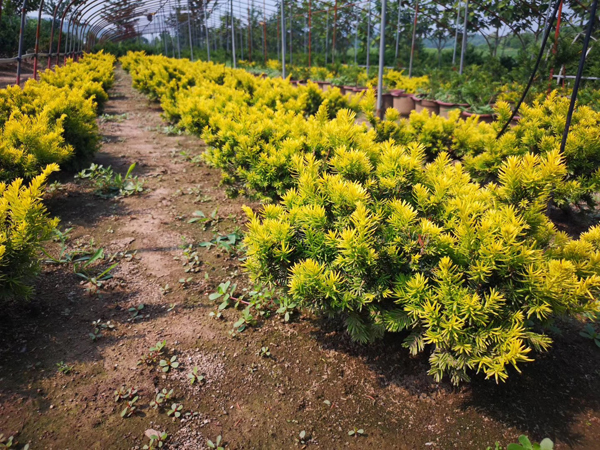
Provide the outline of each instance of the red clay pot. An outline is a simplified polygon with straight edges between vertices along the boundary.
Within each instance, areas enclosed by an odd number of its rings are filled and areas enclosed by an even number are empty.
[[[470,105],[466,104],[448,103],[437,100],[436,103],[438,104],[439,108],[439,114],[441,117],[448,118],[449,116],[449,112],[455,109],[458,109],[462,107],[467,107]]]
[[[392,104],[395,109],[404,117],[408,117],[415,108],[415,100],[413,96],[404,92],[400,91],[394,91],[392,94]]]
[[[415,110],[418,112],[422,112],[423,110],[427,110],[431,113],[434,113],[439,115],[439,105],[434,101],[426,99],[420,99],[419,97],[418,102],[415,98]]]
[[[461,114],[463,118],[476,117],[482,122],[488,123],[492,123],[496,120],[494,119],[496,118],[494,114],[477,114],[466,111],[463,111]]]

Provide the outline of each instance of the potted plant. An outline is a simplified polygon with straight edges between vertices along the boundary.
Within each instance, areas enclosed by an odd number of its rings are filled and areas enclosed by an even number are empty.
[[[439,115],[439,106],[436,102],[435,99],[426,94],[419,95],[412,95],[415,103],[415,109],[417,112],[421,112],[425,110]]]
[[[412,95],[407,93],[402,90],[391,90],[392,101],[392,105],[403,117],[408,117],[415,108],[415,101]]]
[[[436,102],[439,108],[439,114],[441,117],[448,118],[451,110],[458,109],[464,109],[470,106],[466,103],[461,102],[460,94],[457,93],[450,90],[444,91],[442,90],[436,94]]]
[[[422,111],[423,110],[427,110],[438,115],[440,111],[438,103],[433,99],[425,97],[421,99],[421,101],[419,105]],[[417,107],[417,112],[419,112],[419,107]]]
[[[464,101],[471,105],[462,112],[463,117],[467,117],[478,116],[481,121],[490,123],[495,120],[495,112],[493,107],[499,91],[498,84],[492,81],[481,72],[477,72],[465,77],[461,87],[461,94]]]
[[[342,95],[345,95],[345,89],[343,77],[335,77],[331,79],[331,87],[335,87],[339,89]]]
[[[422,112],[423,110],[427,110],[432,113],[439,114],[439,105],[436,103],[435,96],[440,87],[438,77],[432,77],[423,85],[417,89],[417,95],[413,96],[415,99],[415,110],[418,112]]]
[[[462,111],[463,118],[476,117],[481,121],[486,123],[490,123],[494,122],[496,117],[494,109],[492,105],[488,104],[487,105],[477,106],[471,105],[468,109]]]

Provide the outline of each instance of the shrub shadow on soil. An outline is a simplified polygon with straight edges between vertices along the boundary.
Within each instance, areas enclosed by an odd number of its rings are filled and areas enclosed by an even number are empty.
[[[103,290],[95,296],[87,292],[85,285],[80,284],[70,267],[62,266],[44,272],[39,278],[34,298],[28,303],[12,304],[5,308],[0,324],[0,395],[9,395],[16,392],[23,396],[36,395],[31,383],[41,379],[54,376],[59,370],[59,364],[63,363],[68,367],[103,360],[103,347],[115,347],[115,342],[143,338],[143,334],[125,335],[125,328],[134,321],[139,322],[128,309],[128,300],[137,296],[140,292],[126,289]],[[114,330],[99,330],[103,336],[94,341],[90,335],[94,329],[92,322],[96,320],[109,321],[115,326]],[[154,305],[145,305],[139,321],[145,321],[147,315],[154,319],[168,313],[165,309]]]
[[[535,361],[519,365],[521,374],[511,367],[508,381],[497,383],[493,380],[486,380],[482,374],[472,374],[472,381],[456,388],[447,381],[437,383],[427,373],[429,369],[428,355],[424,353],[413,358],[401,344],[404,336],[389,333],[382,340],[370,345],[363,345],[353,342],[345,331],[343,323],[338,320],[321,319],[316,321],[313,337],[327,349],[343,352],[353,357],[362,359],[367,366],[376,373],[381,387],[393,384],[407,391],[416,403],[425,398],[435,397],[436,404],[440,407],[451,401],[455,406],[458,399],[461,410],[473,410],[508,426],[514,427],[538,441],[546,437],[573,445],[578,443],[583,437],[574,427],[579,415],[587,410],[600,411],[600,355],[589,341],[578,336],[580,326],[573,323],[562,324],[563,334],[553,337],[554,343],[549,352],[530,355]]]

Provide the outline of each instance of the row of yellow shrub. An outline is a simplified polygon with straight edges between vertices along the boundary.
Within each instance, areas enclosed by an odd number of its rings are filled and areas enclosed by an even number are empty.
[[[0,181],[9,181],[18,177],[31,178],[40,173],[43,167],[50,163],[56,163],[64,167],[76,169],[88,164],[96,151],[99,140],[96,118],[108,98],[106,91],[114,81],[113,69],[114,57],[102,54],[87,55],[79,62],[68,61],[65,66],[42,74],[39,81],[29,80],[23,89],[14,85],[0,91]]]
[[[311,67],[295,65],[290,65],[286,66],[287,72],[292,79],[300,80],[325,81],[344,85],[374,87],[377,85],[377,77],[370,77],[366,70],[360,66],[343,64],[330,68],[315,65]],[[420,89],[426,86],[429,80],[428,76],[412,77],[405,76],[403,71],[401,71],[389,68],[385,68],[383,77],[384,87],[390,90],[399,89],[415,95]],[[238,61],[238,65],[243,68],[249,69],[255,73],[268,72],[272,75],[280,73],[282,68],[280,60],[268,60],[265,65],[256,62]]]
[[[23,89],[15,86],[0,90],[0,301],[25,299],[32,293],[32,285],[39,268],[40,252],[44,243],[51,237],[59,220],[50,218],[42,200],[45,183],[52,172],[59,170],[59,166],[85,164],[94,154],[99,139],[95,115],[108,98],[106,91],[114,82],[113,71],[114,57],[106,55],[86,55],[80,63],[70,61],[63,67],[43,73],[40,81],[28,81]],[[30,180],[29,184],[24,183],[23,177]]]
[[[360,97],[350,98],[341,94],[338,88],[323,93],[316,84],[310,83],[306,86],[293,87],[287,80],[255,77],[245,71],[211,63],[172,59],[161,56],[146,56],[142,53],[131,53],[121,59],[124,68],[131,72],[134,87],[155,99],[160,99],[165,118],[190,132],[202,137],[211,148],[205,157],[211,164],[223,170],[224,181],[237,191],[254,192],[271,199],[278,198],[293,184],[290,168],[290,157],[297,152],[319,152],[334,131],[330,126],[322,127],[342,109],[359,110]],[[317,111],[321,111],[319,119],[315,120]]]
[[[342,108],[333,116],[324,101],[314,114],[302,108],[304,95],[311,92],[310,86],[285,95],[290,89],[283,80],[265,82],[221,66],[158,59],[136,54],[124,59],[137,86],[142,86],[160,99],[167,116],[182,127],[201,134],[209,146],[205,158],[249,190],[257,190],[274,202],[258,213],[246,210],[251,219],[246,238],[247,268],[254,279],[279,286],[289,301],[322,313],[343,317],[350,336],[364,343],[394,331],[413,354],[429,351],[432,375],[439,379],[448,375],[455,384],[477,371],[497,380],[505,380],[512,368],[532,359],[532,350],[546,350],[552,341],[545,331],[557,316],[597,312],[600,289],[600,227],[593,228],[576,240],[557,230],[545,214],[548,203],[579,176],[592,176],[599,168],[593,159],[586,169],[578,169],[587,149],[585,123],[597,129],[597,118],[577,117],[569,155],[559,154],[557,138],[563,116],[562,101],[552,96],[547,103],[525,107],[523,122],[496,141],[499,124],[481,124],[475,119],[461,120],[456,113],[449,119],[414,113],[404,121],[391,109],[383,121],[375,117],[373,92],[356,100],[372,125],[358,124],[354,113]],[[509,114],[504,104],[498,112],[503,119]],[[495,161],[495,165],[481,165],[480,160]],[[156,88],[155,74],[164,74]],[[177,74],[170,82],[168,73]]]

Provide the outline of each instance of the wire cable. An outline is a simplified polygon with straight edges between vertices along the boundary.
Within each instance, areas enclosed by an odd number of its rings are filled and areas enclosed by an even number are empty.
[[[571,96],[570,104],[567,116],[560,149],[561,154],[564,153],[567,140],[578,93],[580,83],[582,77],[591,35],[595,24],[598,0],[594,0],[591,8],[590,17],[588,24],[577,74],[575,80]]]
[[[532,85],[543,55],[550,33],[552,26],[557,14],[561,0],[557,0],[551,15],[546,26],[543,38],[536,62],[528,83],[520,99],[512,113],[511,116],[499,133],[496,138],[499,139],[505,132],[518,112],[520,107],[524,101]]]

